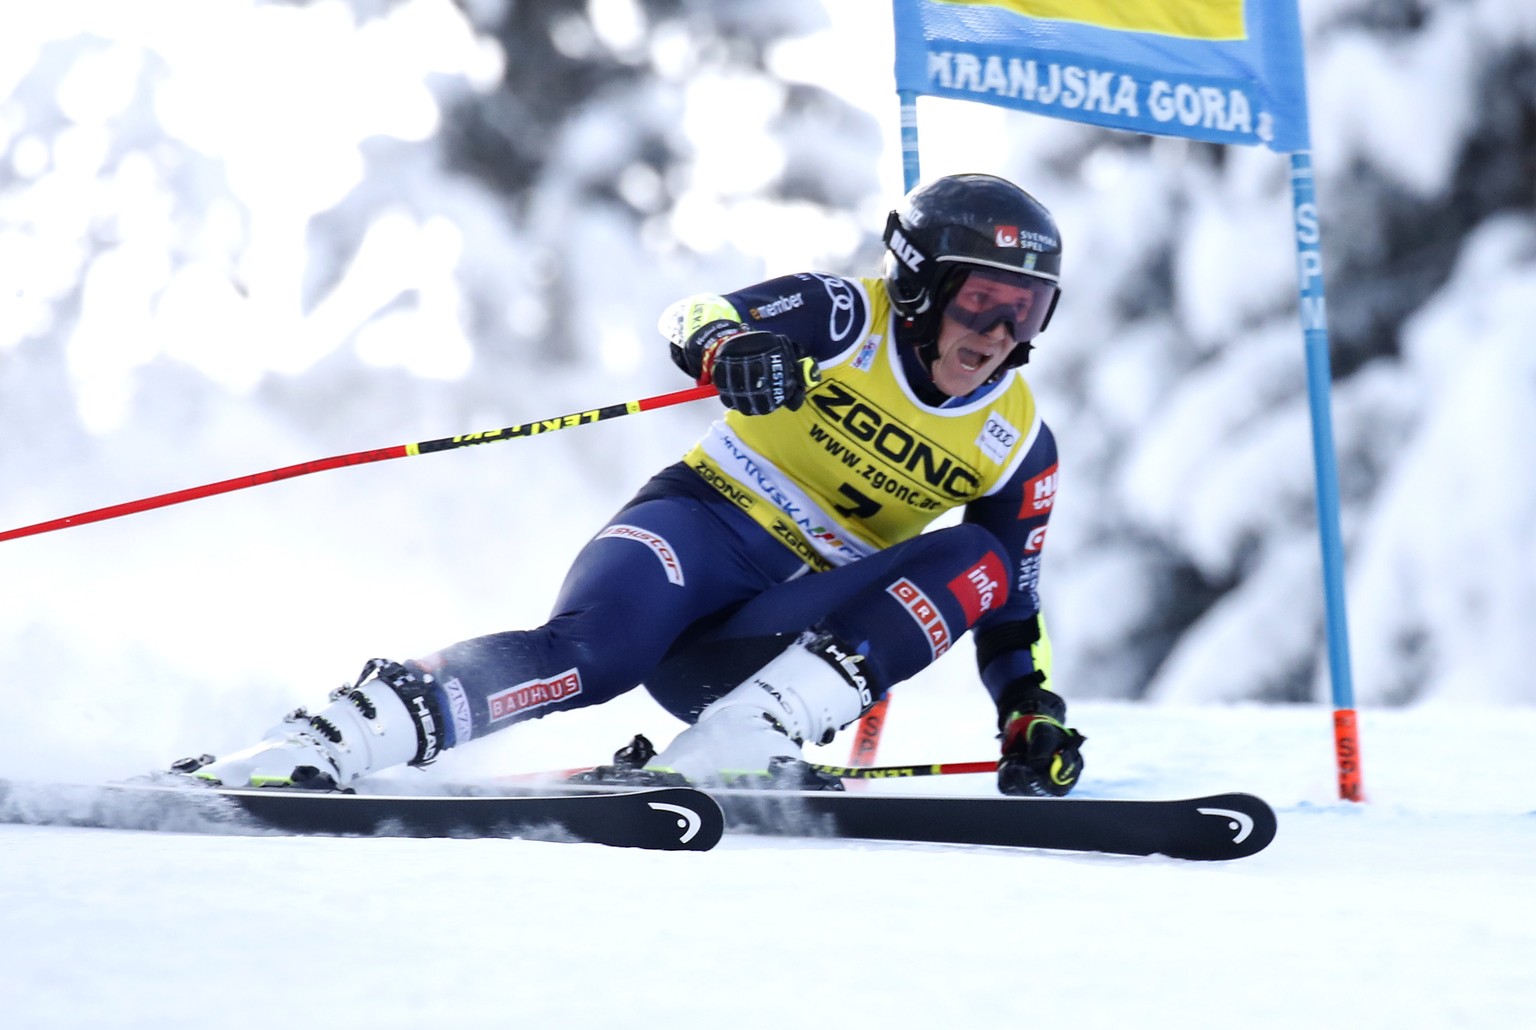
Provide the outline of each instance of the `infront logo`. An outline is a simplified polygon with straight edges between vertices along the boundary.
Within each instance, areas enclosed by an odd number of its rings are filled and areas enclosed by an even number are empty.
[[[972,625],[984,615],[1006,603],[1009,592],[1007,577],[1004,568],[995,555],[988,553],[975,565],[949,582],[947,587],[960,604],[966,616],[968,626]]]

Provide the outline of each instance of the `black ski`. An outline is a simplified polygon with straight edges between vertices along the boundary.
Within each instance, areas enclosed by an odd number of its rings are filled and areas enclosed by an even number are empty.
[[[1234,793],[1179,800],[1119,800],[1066,798],[966,797],[918,797],[830,791],[712,790],[708,793],[722,804],[729,829],[763,834],[1001,846],[1136,855],[1160,854],[1189,860],[1226,860],[1253,855],[1271,843],[1277,828],[1276,815],[1264,801],[1250,794]]]
[[[708,850],[718,843],[725,826],[720,808],[707,794],[688,788],[658,788],[606,793],[527,796],[419,796],[373,795],[284,790],[235,790],[189,785],[141,784],[81,785],[45,784],[0,780],[0,822],[199,833],[283,832],[287,833],[427,837],[518,837],[665,850]]]
[[[1273,840],[1277,827],[1274,812],[1259,798],[1241,792],[1178,800],[903,796],[856,792],[736,789],[701,791],[684,787],[629,788],[549,785],[529,793],[409,796],[272,790],[233,790],[165,784],[63,785],[0,780],[0,822],[199,833],[281,832],[307,834],[434,837],[525,837],[668,850],[708,850],[726,830],[764,835],[981,845],[1137,855],[1161,854],[1191,860],[1228,860],[1256,854]]]

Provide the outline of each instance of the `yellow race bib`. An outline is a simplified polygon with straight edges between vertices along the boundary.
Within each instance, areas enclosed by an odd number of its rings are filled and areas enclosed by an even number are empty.
[[[934,408],[920,401],[910,385],[896,349],[891,308],[882,279],[862,279],[850,284],[864,292],[870,317],[852,346],[821,365],[822,379],[796,412],[782,408],[761,417],[728,412],[686,457],[688,465],[817,571],[845,564],[915,536],[942,513],[992,492],[1003,484],[1027,452],[1041,426],[1032,395],[1024,379],[1013,371],[980,399],[955,408]]]

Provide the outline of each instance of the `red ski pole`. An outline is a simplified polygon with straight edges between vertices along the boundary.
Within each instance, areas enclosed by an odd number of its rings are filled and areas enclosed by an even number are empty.
[[[860,780],[965,774],[995,773],[998,766],[997,759],[980,761],[910,765],[866,766],[851,766],[843,767],[819,764],[812,765],[818,772],[843,779]]]
[[[0,542],[106,520],[206,497],[334,469],[530,436],[606,420],[716,395],[715,386],[707,385],[550,418],[537,420],[496,430],[416,443],[405,444],[325,458],[110,506],[37,524],[0,532]]]

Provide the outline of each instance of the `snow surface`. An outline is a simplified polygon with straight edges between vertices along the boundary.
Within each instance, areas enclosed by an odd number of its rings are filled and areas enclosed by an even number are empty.
[[[1053,1025],[1094,1028],[1513,1028],[1536,1012],[1536,789],[1529,746],[1536,720],[1528,710],[1477,713],[1451,722],[1427,710],[1370,712],[1362,718],[1371,805],[1334,803],[1327,771],[1326,711],[1313,707],[1187,707],[1098,702],[1076,708],[1088,736],[1085,796],[1168,797],[1241,789],[1264,795],[1281,814],[1277,840],[1259,856],[1228,863],[871,843],[841,844],[728,836],[713,852],[670,854],[527,841],[189,836],[0,825],[0,999],[6,1027],[553,1027],[610,1030],[616,1026],[921,1028]],[[895,698],[883,758],[965,760],[990,753],[975,693],[937,682],[907,684]],[[553,718],[523,733],[553,762],[591,760],[591,741],[662,726],[665,716],[634,695],[612,708]],[[512,739],[473,760],[483,771],[515,769]],[[985,792],[985,777],[954,777],[939,785],[954,791]],[[461,764],[411,776],[462,779],[476,767]]]

